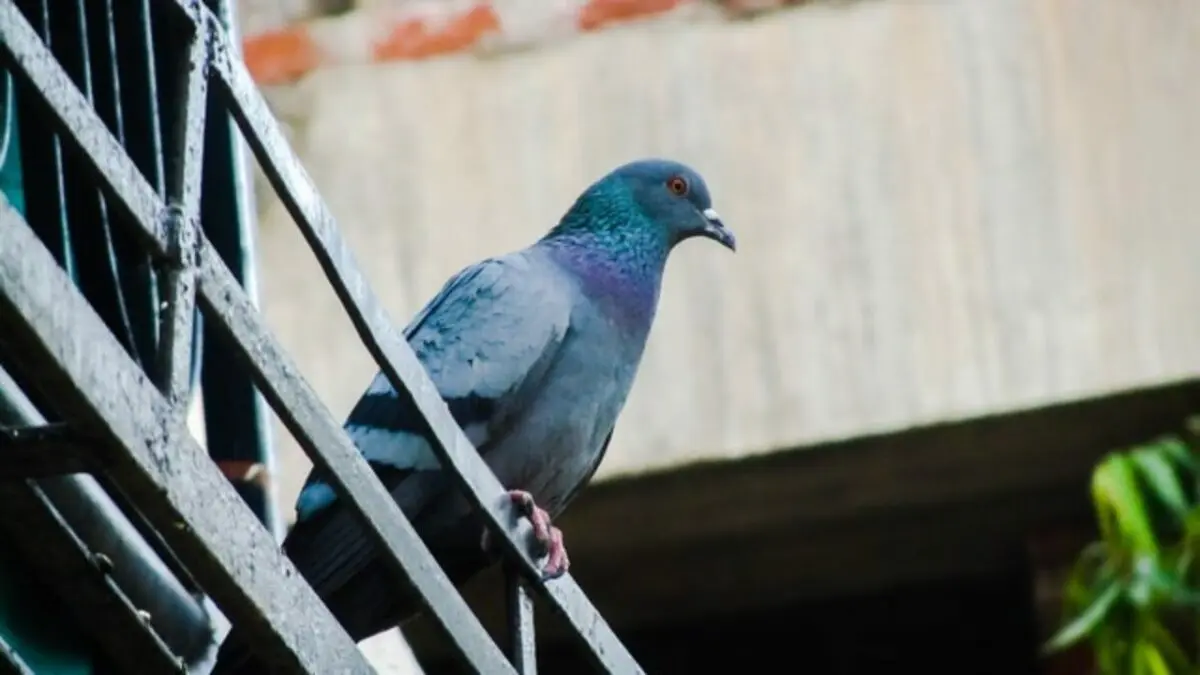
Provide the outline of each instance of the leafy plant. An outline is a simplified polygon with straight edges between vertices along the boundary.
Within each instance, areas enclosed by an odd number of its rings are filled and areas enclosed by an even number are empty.
[[[1200,462],[1196,451],[1200,434],[1200,417],[1190,419],[1185,437],[1171,436],[1106,456],[1093,471],[1091,492],[1101,539],[1083,549],[1066,583],[1063,605],[1069,619],[1044,648],[1048,654],[1086,641],[1090,644],[1098,671],[1106,675],[1177,675],[1200,672],[1197,651],[1200,628],[1200,505]]]

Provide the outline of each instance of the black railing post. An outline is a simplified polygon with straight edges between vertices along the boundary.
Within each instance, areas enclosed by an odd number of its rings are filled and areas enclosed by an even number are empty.
[[[246,371],[227,367],[238,358],[229,342],[216,327],[206,323],[204,330],[206,356],[202,375],[206,443],[210,454],[259,518],[278,540],[284,532],[275,501],[276,466],[271,447],[271,430],[265,402]],[[208,167],[229,167],[223,171],[205,171],[201,194],[201,214],[204,233],[250,298],[257,304],[257,281],[255,271],[255,235],[252,198],[241,140],[228,110],[210,96],[207,122],[204,133]],[[229,3],[222,0],[204,0],[219,29],[227,33],[232,26],[234,13]]]

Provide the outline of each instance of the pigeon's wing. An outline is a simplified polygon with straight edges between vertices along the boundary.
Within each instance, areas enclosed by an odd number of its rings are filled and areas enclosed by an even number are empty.
[[[486,454],[490,440],[504,435],[513,417],[539,387],[568,329],[571,309],[569,296],[548,270],[527,255],[517,254],[483,261],[456,274],[405,330],[406,337],[460,426],[478,449]],[[380,373],[348,416],[345,428],[410,520],[417,521],[423,508],[450,485],[433,451],[429,429],[407,395],[398,394]],[[337,505],[336,496],[321,472],[314,470],[297,500],[298,523],[287,539],[288,554],[322,596],[344,585],[372,559],[375,550],[355,518]]]

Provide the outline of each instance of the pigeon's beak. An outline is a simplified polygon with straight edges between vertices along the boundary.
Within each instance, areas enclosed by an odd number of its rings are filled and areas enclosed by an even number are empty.
[[[732,251],[736,251],[736,238],[732,231],[725,227],[718,213],[712,208],[708,208],[703,210],[702,214],[707,222],[702,231],[702,236],[714,240]]]

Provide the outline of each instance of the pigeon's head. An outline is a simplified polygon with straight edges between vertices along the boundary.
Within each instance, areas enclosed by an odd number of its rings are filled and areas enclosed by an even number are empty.
[[[707,187],[702,177],[693,169],[679,162],[660,159],[648,159],[632,162],[616,169],[604,180],[622,186],[636,208],[645,217],[639,225],[663,228],[668,241],[673,245],[694,237],[702,237],[716,241],[732,251],[736,251],[736,237],[723,223],[715,210]]]

